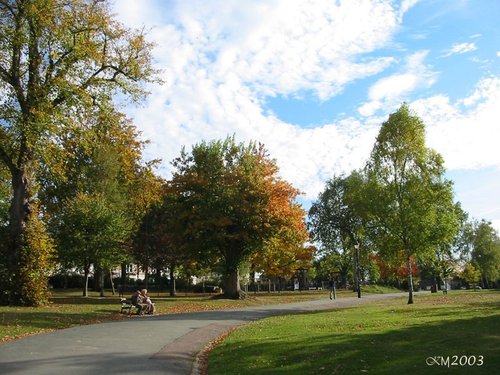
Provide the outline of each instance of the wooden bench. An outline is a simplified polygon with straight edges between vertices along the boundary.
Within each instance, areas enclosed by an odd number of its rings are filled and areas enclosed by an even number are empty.
[[[131,315],[133,307],[137,307],[133,305],[131,301],[125,298],[120,298],[120,303],[121,307],[120,309],[120,313],[126,313],[129,315]]]

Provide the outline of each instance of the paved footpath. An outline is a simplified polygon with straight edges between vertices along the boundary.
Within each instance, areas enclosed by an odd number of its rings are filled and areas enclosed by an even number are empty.
[[[276,315],[297,313],[348,307],[370,301],[405,296],[405,292],[395,294],[365,295],[360,299],[354,297],[342,298],[332,301],[327,299],[295,303],[270,305],[238,309],[200,312],[134,318],[106,323],[80,326],[38,335],[0,344],[0,374],[47,375],[127,374],[142,375],[187,375],[191,373],[195,356],[207,343],[219,336],[232,327],[242,323]]]

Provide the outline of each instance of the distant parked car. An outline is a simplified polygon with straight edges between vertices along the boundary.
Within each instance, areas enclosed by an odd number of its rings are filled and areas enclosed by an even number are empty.
[[[482,288],[482,287],[477,285],[473,287],[475,288],[473,289],[477,290],[481,290]]]

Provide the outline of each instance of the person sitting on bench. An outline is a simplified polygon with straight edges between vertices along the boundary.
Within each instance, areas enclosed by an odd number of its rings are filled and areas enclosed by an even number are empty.
[[[155,313],[155,306],[148,295],[147,294],[147,289],[143,289],[141,290],[142,300],[145,305],[146,305],[146,309],[145,313],[147,314],[151,314],[151,315]]]
[[[131,302],[133,306],[137,307],[137,315],[142,315],[144,309],[148,307],[145,303],[143,295],[142,296],[141,291],[137,290],[131,297]]]

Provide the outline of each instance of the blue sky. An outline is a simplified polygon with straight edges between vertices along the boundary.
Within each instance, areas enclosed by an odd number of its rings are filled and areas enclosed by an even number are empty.
[[[146,157],[164,159],[160,172],[169,178],[171,160],[177,156],[182,146],[234,134],[239,141],[257,140],[265,144],[272,157],[276,158],[283,177],[304,192],[303,202],[307,207],[323,188],[325,181],[333,175],[361,167],[368,157],[381,124],[404,101],[427,125],[427,144],[443,155],[447,169],[447,176],[455,182],[456,197],[472,218],[490,220],[500,230],[500,155],[497,144],[500,136],[500,1],[492,0],[358,0],[334,1],[320,0],[192,0],[188,1],[134,0],[116,0],[114,9],[119,19],[128,26],[149,29],[149,38],[157,44],[153,56],[166,84],[150,87],[150,97],[139,107],[127,107],[126,111],[150,143]]]

